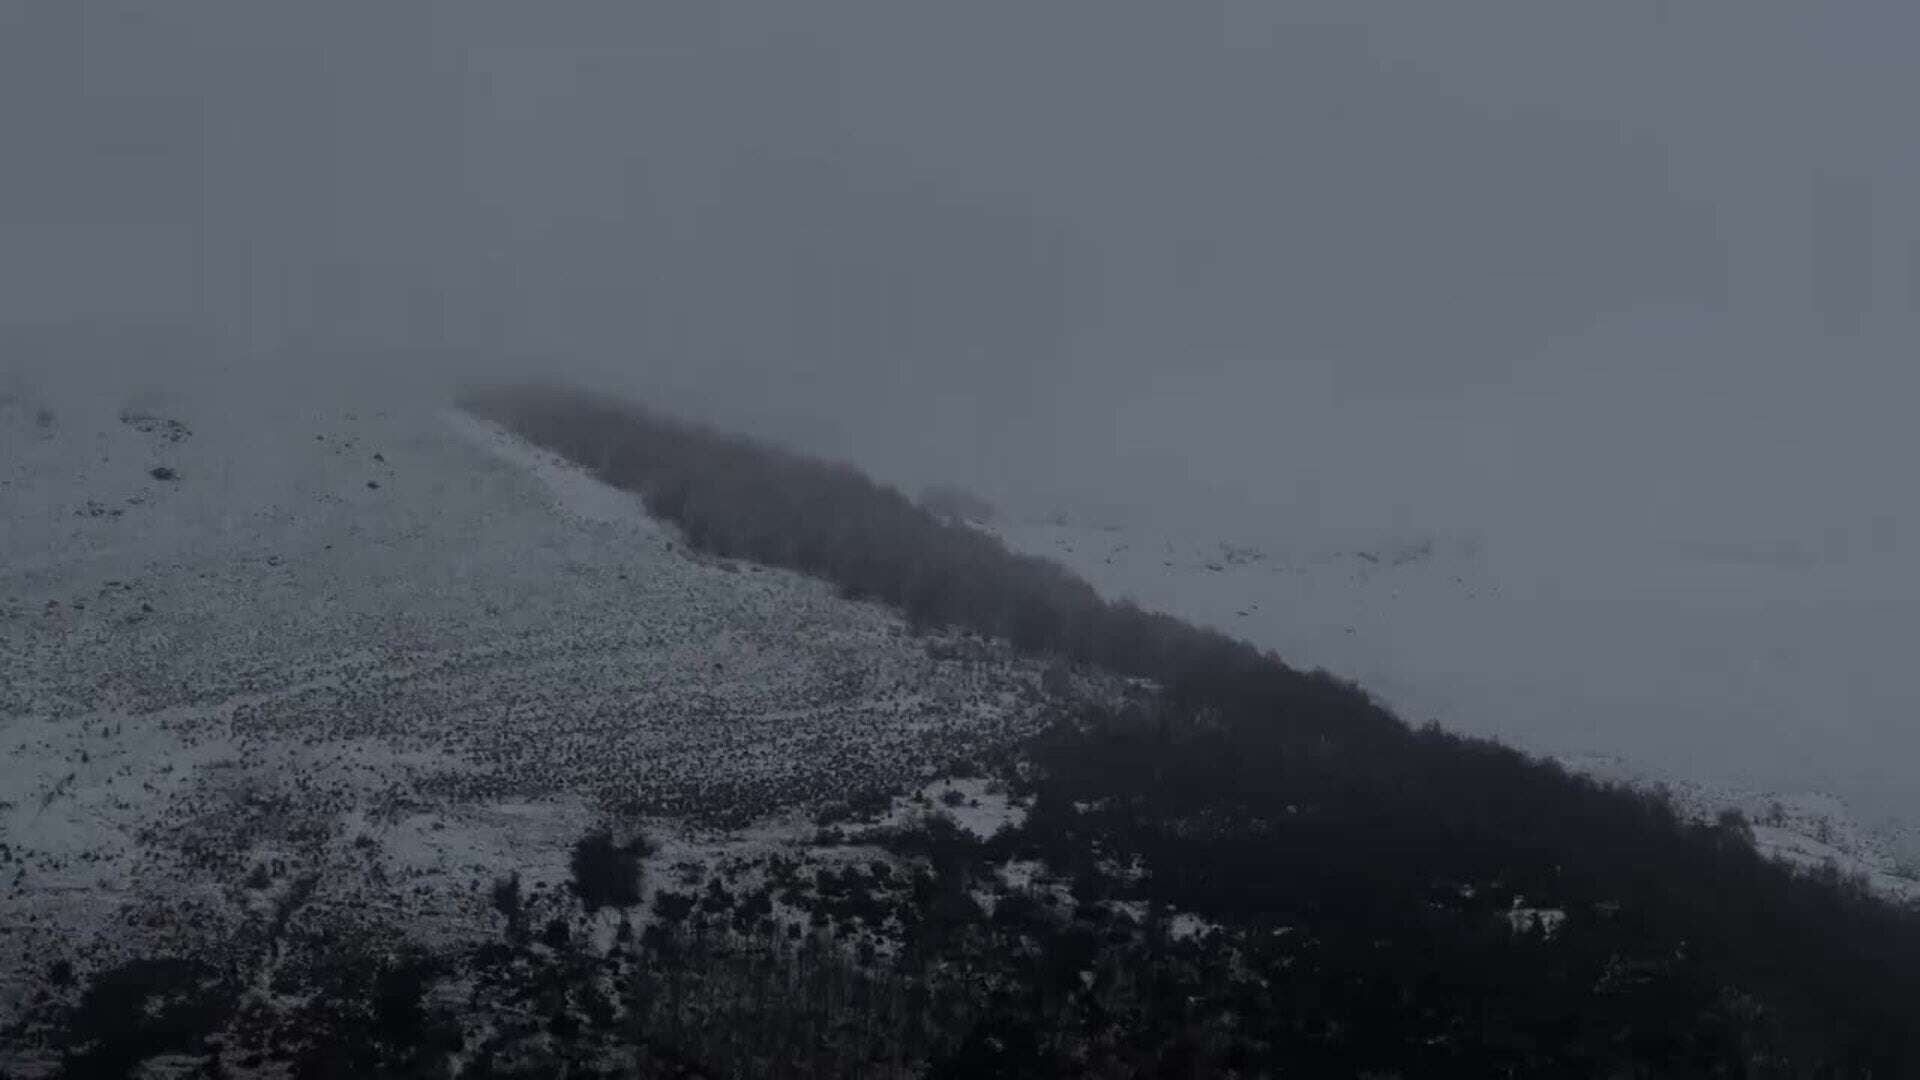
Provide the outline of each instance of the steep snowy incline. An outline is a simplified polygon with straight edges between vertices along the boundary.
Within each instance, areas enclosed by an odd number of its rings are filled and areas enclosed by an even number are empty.
[[[343,916],[430,938],[487,921],[486,882],[518,869],[555,881],[553,861],[592,824],[727,827],[872,791],[906,791],[960,760],[1034,730],[1051,702],[1039,666],[984,645],[951,660],[879,606],[849,602],[810,578],[696,556],[628,496],[426,396],[382,398],[180,382],[144,392],[138,385],[56,394],[0,413],[8,452],[0,468],[0,874],[0,1023],[22,1006],[49,956],[71,959],[84,970],[169,947],[259,958],[299,920]]]
[[[1803,866],[1833,859],[1844,871],[1864,873],[1888,894],[1920,898],[1920,807],[1897,781],[1910,766],[1898,717],[1915,715],[1920,699],[1894,683],[1888,642],[1876,636],[1909,599],[1879,566],[1779,567],[1642,559],[1634,570],[1572,567],[1547,578],[1520,572],[1482,537],[1412,533],[1310,533],[1235,544],[1196,528],[1099,526],[1058,517],[980,524],[1017,550],[1056,559],[1114,600],[1123,597],[1253,641],[1298,667],[1322,667],[1356,682],[1407,719],[1493,737],[1607,778],[1667,787],[1684,807],[1709,817],[1727,807],[1748,813],[1761,846]],[[1885,746],[1880,754],[1860,752],[1869,737]],[[1863,624],[1847,631],[1848,612],[1862,613]],[[1842,724],[1832,709],[1858,710]]]

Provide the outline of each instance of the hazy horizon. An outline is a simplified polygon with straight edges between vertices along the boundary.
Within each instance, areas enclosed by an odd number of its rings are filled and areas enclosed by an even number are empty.
[[[93,364],[300,374],[305,383],[436,386],[466,374],[555,374],[853,461],[900,486],[956,481],[1027,514],[1058,508],[1247,536],[1346,529],[1428,530],[1477,536],[1517,580],[1559,582],[1567,598],[1636,597],[1628,613],[1656,625],[1699,598],[1659,585],[1684,567],[1746,554],[1788,587],[1748,594],[1749,618],[1797,649],[1807,626],[1834,626],[1866,643],[1845,676],[1859,714],[1815,719],[1768,698],[1777,760],[1792,761],[1790,721],[1849,732],[1837,755],[1873,769],[1912,698],[1889,689],[1920,599],[1902,572],[1920,521],[1909,465],[1920,453],[1907,413],[1920,388],[1920,145],[1905,134],[1920,13],[1892,3],[1334,3],[809,4],[663,5],[196,1],[158,7],[130,2],[14,5],[0,31],[0,356],[13,373]]]

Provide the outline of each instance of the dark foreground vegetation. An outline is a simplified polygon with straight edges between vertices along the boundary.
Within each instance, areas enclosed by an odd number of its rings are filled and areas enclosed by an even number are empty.
[[[1144,995],[1125,1019],[1072,1014],[1073,1024],[1115,1024],[1120,1045],[1186,1073],[1225,1070],[1321,1075],[1369,1070],[1425,1075],[1442,1068],[1474,1075],[1920,1075],[1920,920],[1832,873],[1800,875],[1756,855],[1744,821],[1683,822],[1663,800],[1577,777],[1496,744],[1405,725],[1354,687],[1322,673],[1301,673],[1239,641],[1100,597],[1062,569],[932,514],[845,466],[813,460],[561,387],[519,386],[469,394],[464,404],[632,491],[703,550],[821,575],[851,595],[897,604],[917,625],[967,628],[1033,650],[1154,680],[1165,692],[1126,713],[1066,719],[1031,749],[1037,809],[1014,842],[1074,877],[1087,913],[1104,897],[1193,913],[1235,931],[1274,930],[1287,948],[1238,949],[1211,971],[1109,946],[1096,919],[1079,928],[1078,949],[1113,966]],[[975,1052],[1033,1053],[1037,1072],[1054,1069],[1068,1013],[1029,1006],[1057,991],[1038,973],[1001,970],[992,997],[1007,1000],[1013,1035],[968,1043]],[[974,927],[978,956],[1009,970],[1038,948],[999,915]],[[1564,912],[1551,928],[1514,918],[1515,908]]]

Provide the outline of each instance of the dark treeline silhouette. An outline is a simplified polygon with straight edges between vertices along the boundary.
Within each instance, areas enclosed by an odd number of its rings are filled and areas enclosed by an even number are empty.
[[[1404,724],[1354,686],[1320,672],[1299,672],[1248,644],[1125,604],[1108,603],[1066,570],[940,518],[846,466],[807,458],[567,387],[491,387],[464,395],[463,405],[631,490],[702,550],[804,571],[901,608],[915,625],[956,627],[1006,638],[1019,647],[1154,680],[1162,690],[1151,704],[1063,722],[1022,751],[1041,764],[1027,825],[970,855],[976,875],[989,859],[1031,854],[1074,876],[1077,895],[1191,912],[1241,930],[1297,931],[1313,950],[1261,958],[1242,953],[1197,996],[1239,1002],[1231,1050],[1240,1069],[1266,1056],[1319,1070],[1472,1068],[1479,1075],[1920,1076],[1920,916],[1870,896],[1860,881],[1791,871],[1757,855],[1744,821],[1683,821],[1664,799],[1579,777],[1496,744]],[[1550,909],[1560,919],[1550,930],[1526,924],[1527,910]],[[1110,866],[1133,856],[1148,873],[1115,877]],[[1254,994],[1240,981],[1250,963],[1266,988]]]
[[[1400,729],[1394,718],[1348,686],[1320,673],[1302,674],[1243,642],[1128,603],[1108,604],[1084,582],[1050,560],[1013,553],[991,536],[938,515],[842,464],[816,460],[582,392],[540,385],[470,391],[461,398],[468,410],[501,422],[525,437],[593,470],[603,481],[640,493],[651,513],[680,527],[690,544],[714,554],[789,568],[831,580],[850,595],[874,598],[899,607],[919,626],[959,626],[1004,639],[1025,650],[1052,652],[1184,690],[1231,688],[1237,696],[1266,697],[1292,713],[1295,725],[1324,724],[1352,737],[1358,728],[1384,734]]]

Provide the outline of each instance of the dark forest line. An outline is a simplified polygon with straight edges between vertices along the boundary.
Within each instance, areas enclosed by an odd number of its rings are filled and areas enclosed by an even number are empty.
[[[1710,824],[1682,820],[1664,799],[1578,776],[1495,743],[1407,725],[1351,684],[1159,613],[1107,602],[1056,563],[1015,553],[972,528],[944,521],[850,467],[806,457],[564,386],[517,385],[469,391],[462,405],[634,492],[699,549],[821,576],[848,594],[898,606],[916,626],[959,628],[1007,639],[1021,649],[1154,680],[1162,689],[1150,707],[1063,721],[1026,750],[1041,767],[1034,814],[1019,834],[965,856],[977,860],[1026,852],[1073,872],[1087,899],[1135,900],[1199,914],[1240,930],[1310,928],[1313,955],[1275,955],[1262,978],[1267,1030],[1235,1030],[1232,1053],[1333,1069],[1467,1069],[1574,1075],[1920,1076],[1920,918],[1833,872],[1801,874],[1760,857],[1737,814]],[[1556,933],[1515,936],[1509,914],[1518,906],[1565,912]],[[1090,851],[1137,857],[1150,873],[1125,881],[1103,872]],[[1246,995],[1236,975],[1212,989]]]

